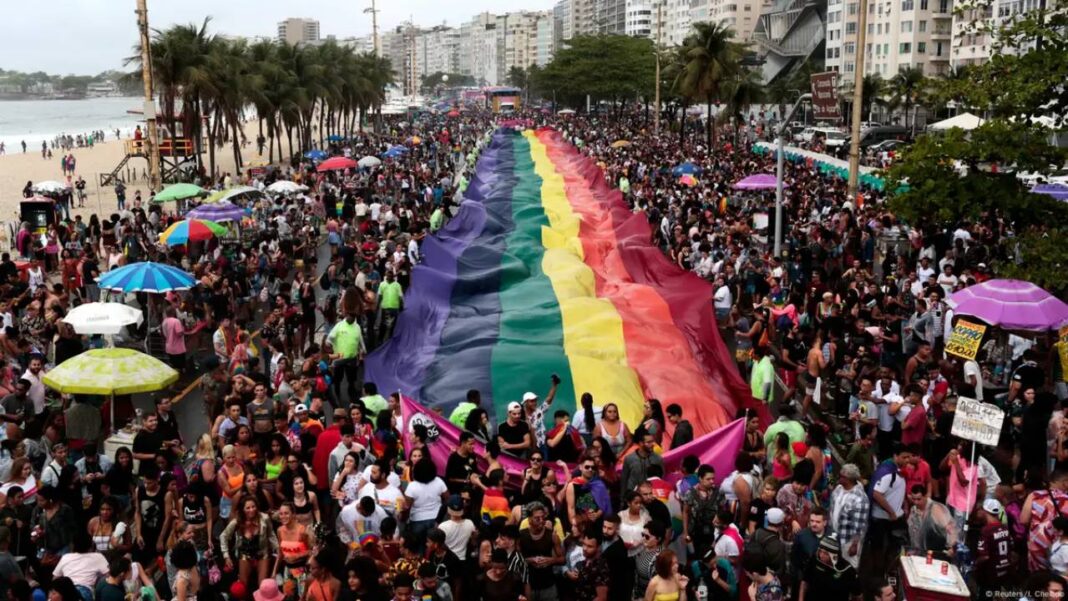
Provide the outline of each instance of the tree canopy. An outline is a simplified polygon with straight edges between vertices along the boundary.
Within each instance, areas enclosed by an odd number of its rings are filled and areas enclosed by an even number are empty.
[[[638,95],[651,97],[655,78],[655,60],[653,43],[650,39],[618,35],[601,35],[597,36],[579,36],[567,41],[567,45],[555,54],[552,61],[544,68],[528,72],[529,84],[548,97],[555,96],[560,103],[572,106],[582,106],[588,94],[594,102],[605,100],[632,99]]]

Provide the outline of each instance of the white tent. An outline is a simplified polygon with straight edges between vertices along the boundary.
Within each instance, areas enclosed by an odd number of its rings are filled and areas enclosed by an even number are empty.
[[[973,114],[965,112],[945,120],[929,125],[926,129],[936,131],[945,131],[955,128],[959,128],[968,131],[974,130],[981,125],[985,120]]]

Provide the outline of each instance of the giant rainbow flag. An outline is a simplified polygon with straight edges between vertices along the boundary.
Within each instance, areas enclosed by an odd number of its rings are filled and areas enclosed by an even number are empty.
[[[632,213],[595,164],[550,129],[522,132],[498,129],[482,153],[460,209],[444,228],[423,242],[423,263],[415,267],[393,338],[367,358],[366,376],[384,392],[399,391],[429,407],[449,411],[473,388],[481,391],[484,406],[503,418],[505,406],[529,390],[544,396],[552,372],[562,376],[557,406],[573,410],[581,393],[591,392],[596,406],[616,402],[626,423],[637,425],[646,398],[679,404],[699,436],[733,421],[736,408],[753,402],[749,389],[740,377],[717,331],[709,283],[674,266],[652,243],[646,216]]]

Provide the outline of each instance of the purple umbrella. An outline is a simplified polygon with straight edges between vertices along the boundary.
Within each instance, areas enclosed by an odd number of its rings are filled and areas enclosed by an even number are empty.
[[[219,202],[202,205],[190,211],[186,217],[218,222],[233,221],[240,221],[244,215],[244,209],[227,201],[219,201]]]
[[[947,300],[957,314],[974,316],[988,323],[1006,329],[1042,331],[1058,328],[1068,322],[1068,305],[1034,284],[1019,280],[996,279],[965,288],[951,295]]]
[[[1041,184],[1034,186],[1031,190],[1032,193],[1052,196],[1055,200],[1068,201],[1068,185],[1057,183],[1051,183],[1049,184]]]
[[[747,177],[736,183],[733,187],[740,190],[758,190],[775,189],[777,180],[775,175],[771,174],[757,174]]]

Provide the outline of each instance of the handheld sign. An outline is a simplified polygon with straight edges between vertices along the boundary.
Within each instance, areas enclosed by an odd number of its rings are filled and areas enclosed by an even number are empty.
[[[972,323],[960,318],[955,325],[945,346],[946,353],[952,354],[968,360],[974,360],[978,351],[987,327],[986,325]]]
[[[960,396],[951,429],[951,434],[958,437],[976,442],[983,445],[996,446],[998,442],[1003,424],[1005,415],[1004,411],[995,405]]]

